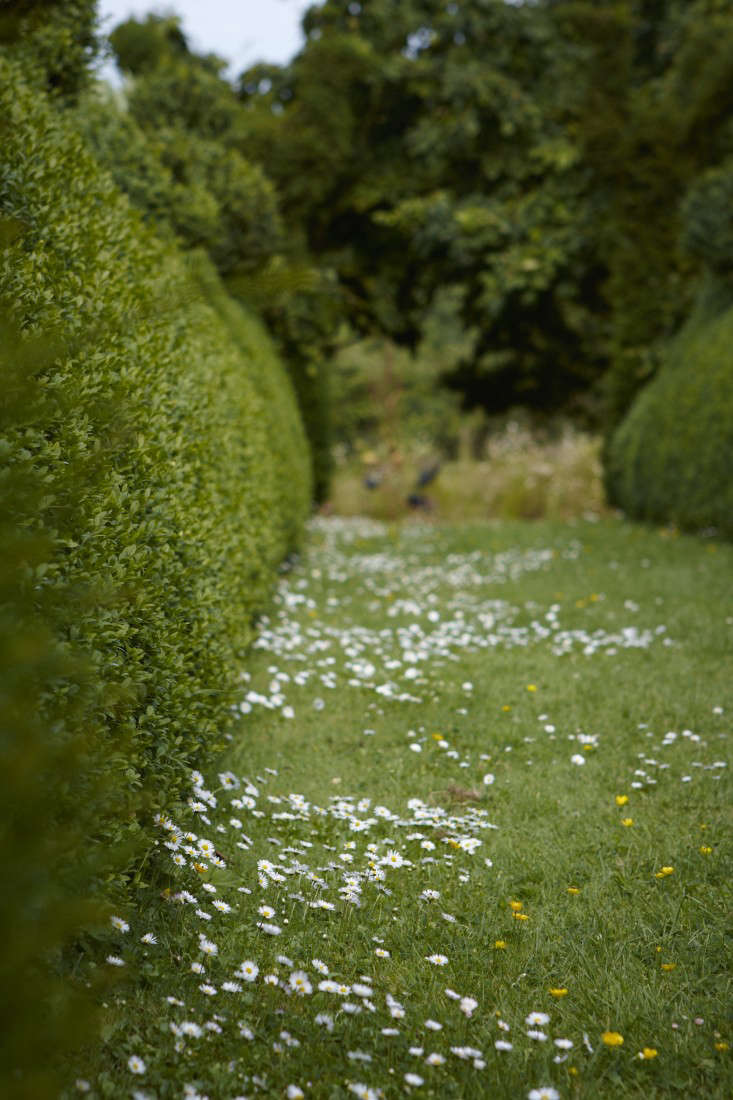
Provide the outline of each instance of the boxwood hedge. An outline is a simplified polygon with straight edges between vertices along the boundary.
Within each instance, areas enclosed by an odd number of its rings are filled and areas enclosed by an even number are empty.
[[[58,949],[89,915],[87,901],[123,889],[146,843],[145,825],[156,808],[170,805],[182,790],[189,769],[224,741],[231,724],[242,660],[279,562],[297,543],[311,500],[308,449],[290,382],[260,325],[227,298],[207,259],[181,257],[172,242],[158,239],[88,150],[69,115],[55,107],[12,59],[0,56],[0,357],[3,375],[0,415],[2,542],[0,549],[0,694],[3,820],[0,842],[4,871],[1,972],[18,967],[3,1022],[2,1095],[47,1096],[42,1054],[53,1053],[49,1036],[75,1030],[77,1021],[54,1031],[50,1002],[61,1006],[55,1021],[63,1019],[68,1001],[29,976],[41,952]]]
[[[702,298],[698,311],[677,337],[660,372],[641,392],[622,423],[611,438],[606,455],[606,481],[609,499],[632,516],[644,520],[676,524],[685,529],[717,529],[724,537],[733,538],[733,309],[730,296],[720,283]],[[727,308],[720,309],[721,300],[727,300]]]

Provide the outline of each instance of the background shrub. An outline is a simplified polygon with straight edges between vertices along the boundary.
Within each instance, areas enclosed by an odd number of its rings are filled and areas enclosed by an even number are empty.
[[[16,992],[7,1000],[3,1030],[2,1095],[55,1096],[47,1067],[56,1051],[85,1036],[78,1014],[69,1015],[69,980],[52,984],[45,966],[51,951],[64,974],[76,964],[66,955],[70,934],[100,911],[93,898],[119,897],[129,876],[144,877],[139,861],[151,812],[174,802],[191,766],[199,764],[227,735],[244,651],[279,561],[296,544],[311,498],[308,449],[290,383],[261,327],[241,309],[226,305],[217,275],[200,256],[184,261],[173,244],[157,237],[105,173],[66,113],[55,109],[19,64],[0,56],[0,239],[0,302],[3,308],[2,480],[3,533],[0,569],[2,756],[4,903],[1,971]]]
[[[682,244],[690,253],[701,258],[719,280],[730,280],[733,288],[733,157],[729,157],[722,165],[704,173],[690,190],[683,206],[683,225]]]
[[[688,529],[716,528],[726,537],[733,537],[733,482],[731,475],[733,448],[733,308],[729,308],[712,316],[710,303],[721,301],[719,285],[717,294],[704,294],[700,307],[669,350],[666,363],[652,382],[644,389],[611,439],[606,456],[606,481],[609,499],[635,518],[675,524]]]

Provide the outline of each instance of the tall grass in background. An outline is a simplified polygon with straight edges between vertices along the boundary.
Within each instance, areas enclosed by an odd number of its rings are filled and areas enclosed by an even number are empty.
[[[433,482],[417,492],[425,499],[417,508],[411,508],[407,498],[416,490],[418,475],[437,459],[424,448],[404,454],[398,450],[384,452],[368,451],[337,466],[329,509],[337,515],[365,515],[390,521],[417,511],[420,515],[453,521],[514,518],[533,519],[563,519],[600,514],[605,508],[601,474],[600,439],[566,425],[552,433],[535,431],[529,427],[511,419],[503,428],[488,437],[475,458],[466,444],[471,432],[464,432],[464,443],[456,458],[443,461]],[[373,490],[367,487],[367,481],[378,482]]]

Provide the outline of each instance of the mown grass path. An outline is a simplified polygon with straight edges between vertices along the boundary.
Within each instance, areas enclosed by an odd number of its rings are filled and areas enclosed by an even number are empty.
[[[157,857],[171,882],[165,901],[141,889],[140,908],[117,921],[116,966],[132,979],[108,1011],[105,1053],[88,1080],[91,1095],[150,1097],[397,1097],[678,1097],[730,1095],[730,974],[724,936],[730,902],[728,737],[733,706],[733,547],[620,523],[389,528],[330,519],[314,524],[309,550],[284,577],[243,682],[241,731],[218,775],[194,777],[190,806],[163,821]]]

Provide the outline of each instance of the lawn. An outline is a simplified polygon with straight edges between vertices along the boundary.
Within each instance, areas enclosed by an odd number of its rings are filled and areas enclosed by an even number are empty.
[[[193,776],[191,801],[159,821],[160,841],[142,878],[137,909],[115,915],[106,966],[114,982],[105,1008],[105,1045],[67,1095],[163,1097],[425,1097],[727,1097],[731,1094],[730,969],[724,933],[730,909],[730,772],[727,743],[733,706],[733,547],[608,519],[571,524],[381,525],[365,520],[315,520],[306,553],[285,572],[243,679],[240,730],[213,774]]]

